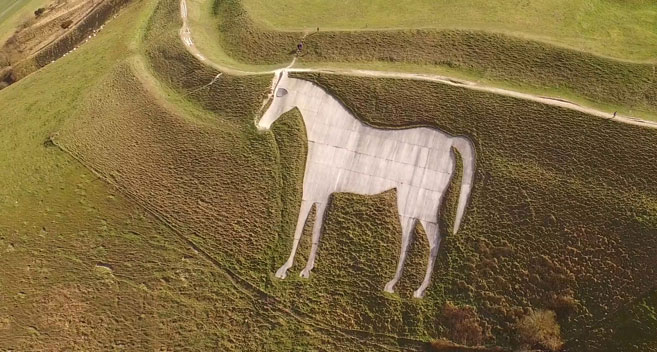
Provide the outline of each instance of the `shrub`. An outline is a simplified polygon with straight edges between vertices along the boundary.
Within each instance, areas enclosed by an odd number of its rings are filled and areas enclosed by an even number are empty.
[[[70,20],[67,20],[61,23],[60,25],[62,29],[67,29],[73,22],[73,21],[69,19]]]
[[[454,305],[450,302],[446,302],[443,307],[442,314],[445,320],[446,325],[449,330],[449,336],[452,341],[466,345],[481,345],[484,341],[487,334],[482,324],[474,307],[470,306],[465,306],[459,307]]]
[[[35,18],[36,17],[38,17],[42,15],[46,10],[45,8],[38,8],[38,9],[34,11]]]
[[[577,312],[579,302],[574,298],[572,290],[567,290],[560,294],[553,294],[548,301],[548,307],[553,310],[561,317],[569,316]]]
[[[560,328],[556,320],[556,315],[553,311],[547,310],[537,310],[532,312],[520,319],[516,326],[518,339],[523,348],[544,348],[550,351],[557,351],[561,349],[563,345],[560,333]]]

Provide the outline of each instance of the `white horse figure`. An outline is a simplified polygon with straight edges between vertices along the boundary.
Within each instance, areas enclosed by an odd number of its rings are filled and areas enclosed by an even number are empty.
[[[286,71],[280,71],[274,79],[273,101],[258,123],[258,129],[268,129],[282,114],[296,107],[300,110],[307,130],[308,151],[303,183],[303,194],[290,257],[276,273],[277,278],[285,278],[288,270],[292,265],[309,211],[316,204],[316,217],[313,230],[311,251],[306,265],[300,275],[307,279],[315,263],[325,211],[331,194],[335,192],[349,192],[366,195],[378,194],[396,187],[398,208],[402,229],[402,244],[398,263],[394,277],[384,287],[385,292],[392,292],[401,276],[408,248],[416,222],[420,221],[425,230],[430,248],[429,258],[425,276],[421,285],[414,293],[414,297],[421,298],[429,285],[441,238],[438,226],[438,214],[443,196],[450,182],[455,166],[455,157],[451,149],[455,148],[461,155],[464,167],[453,233],[458,231],[472,187],[475,159],[473,144],[467,138],[450,136],[438,130],[423,127],[394,130],[384,130],[365,125],[357,119],[338,101],[317,85],[308,81],[288,77]]]

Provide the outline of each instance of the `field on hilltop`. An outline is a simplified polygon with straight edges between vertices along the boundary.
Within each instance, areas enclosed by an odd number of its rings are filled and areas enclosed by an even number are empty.
[[[296,64],[303,67],[372,68],[385,71],[398,71],[429,72],[472,81],[495,87],[509,87],[516,90],[563,99],[610,112],[617,111],[621,113],[653,120],[657,119],[657,80],[655,63],[624,61],[514,33],[510,34],[488,30],[455,28],[415,28],[370,30],[354,29],[348,30],[284,31],[264,25],[250,12],[244,9],[248,5],[240,0],[189,0],[188,5],[193,16],[190,24],[194,41],[211,60],[234,67],[258,70],[276,65],[284,66],[293,59],[296,45],[301,39],[305,44]],[[645,44],[644,48],[655,48],[655,43]]]
[[[10,37],[16,27],[26,20],[34,16],[34,11],[48,4],[51,0],[7,0],[0,3],[0,44],[4,43],[5,40]]]
[[[369,30],[423,28],[480,30],[505,33],[533,39],[538,39],[617,58],[656,61],[657,55],[657,4],[647,0],[631,1],[601,0],[589,1],[585,0],[511,1],[468,0],[464,1],[407,0],[401,1],[382,0],[366,1],[351,0],[339,1],[317,0],[276,0],[272,1],[244,0],[244,7],[258,23],[280,30],[297,31],[314,31],[318,26],[322,30]]]

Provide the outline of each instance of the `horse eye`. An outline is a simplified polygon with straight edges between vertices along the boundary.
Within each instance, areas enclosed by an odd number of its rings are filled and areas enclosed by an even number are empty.
[[[276,97],[280,97],[284,96],[288,94],[288,91],[286,89],[282,88],[278,88],[277,92],[276,93]]]

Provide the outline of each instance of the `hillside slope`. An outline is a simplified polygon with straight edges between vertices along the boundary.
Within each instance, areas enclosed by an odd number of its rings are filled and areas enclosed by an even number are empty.
[[[516,322],[536,309],[556,310],[566,350],[625,350],[635,344],[651,349],[657,246],[657,166],[652,162],[657,140],[657,131],[605,120],[560,108],[432,82],[295,73],[326,88],[366,123],[385,128],[427,126],[470,137],[476,144],[478,170],[469,208],[458,236],[445,232],[436,273],[424,300],[412,299],[412,291],[422,279],[428,247],[424,240],[415,241],[397,294],[386,294],[381,290],[396,268],[401,230],[396,216],[394,189],[372,197],[335,193],[329,207],[317,267],[309,281],[293,276],[281,281],[272,275],[287,256],[299,203],[306,142],[303,121],[297,109],[285,114],[269,133],[258,131],[254,126],[273,75],[232,76],[204,65],[186,51],[178,36],[181,24],[178,0],[146,0],[133,3],[84,47],[0,92],[0,165],[0,217],[1,283],[0,299],[10,304],[0,306],[0,348],[21,350],[81,348],[88,350],[129,349],[370,351],[375,350],[427,350],[431,341],[445,338],[462,344],[519,348]],[[442,224],[449,229],[457,197],[448,194]],[[614,339],[636,325],[638,319],[648,331],[635,339]],[[310,244],[306,240],[293,271],[298,274]],[[465,325],[452,317],[467,316]]]

